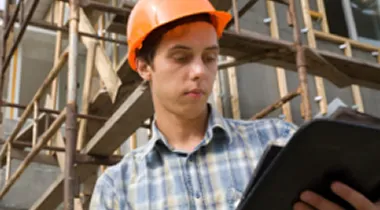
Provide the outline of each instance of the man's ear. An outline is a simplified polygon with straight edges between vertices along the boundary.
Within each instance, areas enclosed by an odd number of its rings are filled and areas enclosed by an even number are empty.
[[[151,79],[151,68],[149,64],[145,61],[141,59],[136,59],[136,69],[139,75],[146,81],[150,81]]]

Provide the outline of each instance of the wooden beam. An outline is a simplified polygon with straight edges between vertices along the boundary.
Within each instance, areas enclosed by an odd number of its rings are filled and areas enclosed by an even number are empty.
[[[56,23],[58,27],[62,27],[63,25],[64,12],[65,6],[64,2],[60,2],[54,1],[56,2],[52,2],[52,6],[49,10],[49,11],[51,15],[50,20],[51,18],[52,22]],[[55,78],[55,79],[52,83],[50,94],[51,95],[48,94],[46,98],[46,102],[47,108],[56,109],[57,105],[58,85],[58,78]],[[62,48],[62,38],[63,34],[62,31],[56,31],[55,53],[54,54],[54,64],[56,64],[59,60],[59,56],[61,52]],[[54,140],[55,140],[56,136],[53,136],[51,140],[49,140],[48,145],[52,145]],[[53,154],[53,153],[49,151],[48,154]]]
[[[245,62],[240,62],[239,64],[251,62],[250,57],[255,57],[254,61],[266,65],[282,67],[287,70],[296,71],[295,61],[294,63],[295,53],[293,43],[283,40],[279,40],[272,38],[253,32],[241,30],[240,34],[233,32],[225,31],[219,42],[221,49],[221,55],[228,55],[236,58],[237,62],[245,58]],[[308,73],[325,78],[340,88],[347,87],[353,84],[357,84],[364,87],[380,90],[380,64],[356,58],[350,58],[346,56],[324,50],[317,49],[304,46],[305,51],[313,51],[317,56],[310,57],[306,56],[308,64]],[[337,71],[331,72],[331,64]],[[327,63],[317,59],[322,57]],[[361,68],[361,72],[356,70]],[[228,65],[224,64],[223,68]],[[343,77],[338,76],[343,75]]]
[[[89,142],[82,151],[82,154],[105,155],[105,156],[110,155],[148,118],[153,115],[153,106],[149,89],[146,82],[142,82],[135,90],[96,134]],[[39,210],[54,209],[62,202],[63,194],[63,188],[64,178],[62,173],[53,184],[49,188],[39,200],[32,206],[31,210]],[[78,165],[75,167],[76,173],[79,177],[79,182],[82,183],[89,177],[97,173],[98,167],[85,165]],[[112,138],[112,142],[108,140]]]
[[[232,117],[235,119],[240,119],[240,113],[239,96],[237,83],[236,68],[237,67],[230,67],[227,69],[228,75],[229,85],[231,105],[232,107]],[[235,59],[231,57],[227,57],[227,62],[234,62],[235,60]]]
[[[268,14],[271,19],[270,26],[271,36],[274,38],[279,39],[280,37],[278,27],[278,23],[277,19],[275,3],[272,1],[267,1],[267,6]],[[286,77],[285,69],[278,67],[276,67],[277,78],[279,93],[280,97],[283,97],[288,94],[287,80]],[[292,116],[290,103],[285,103],[282,107],[282,112],[285,116],[285,120],[289,122],[292,122],[293,120]]]
[[[82,108],[81,112],[85,114],[89,114],[90,99],[92,72],[94,67],[95,57],[95,45],[90,45],[87,51],[86,64],[84,83],[82,98]],[[78,143],[77,147],[78,149],[82,149],[85,144],[87,130],[88,120],[86,119],[81,119],[79,125],[78,139]]]
[[[112,102],[115,102],[118,92],[119,88],[121,85],[121,81],[112,66],[112,64],[104,49],[100,45],[99,41],[88,37],[81,36],[80,38],[88,50],[92,45],[95,45],[95,65],[99,75],[103,82],[110,97]],[[96,33],[90,22],[90,21],[82,9],[80,9],[80,14],[79,31],[92,34],[96,34]]]
[[[289,5],[289,0],[268,0],[266,1],[271,1],[286,5]]]
[[[43,83],[37,91],[33,98],[24,111],[18,123],[12,133],[7,140],[7,142],[13,142],[15,139],[19,131],[22,129],[23,125],[27,119],[32,110],[34,102],[39,100],[52,82],[57,76],[60,71],[65,63],[68,57],[68,52],[66,49],[60,57],[59,62],[53,66],[52,70],[51,70],[46,78]],[[6,147],[2,147],[0,153],[0,161],[1,163],[4,156],[6,151]]]
[[[65,108],[49,128],[43,135],[39,140],[38,143],[32,150],[24,160],[19,166],[18,168],[7,182],[3,188],[0,193],[0,199],[9,191],[11,187],[17,180],[21,175],[26,168],[32,161],[33,159],[39,152],[49,139],[53,136],[55,132],[59,129],[66,118],[66,110]]]
[[[360,112],[364,112],[364,107],[363,100],[361,94],[360,87],[357,85],[353,84],[351,87],[352,91],[352,95],[354,100],[355,105],[359,106],[357,110]],[[351,45],[348,41],[344,50],[345,55],[349,57],[352,57],[352,50]]]
[[[221,91],[220,82],[220,73],[222,73],[218,71],[216,75],[215,81],[213,87],[213,97],[215,104],[216,108],[221,115],[223,116],[223,107]]]
[[[102,127],[89,142],[84,148],[82,152],[84,153],[102,155],[112,154],[118,146],[119,146],[148,118],[153,115],[153,105],[151,99],[150,91],[146,83],[144,82],[136,88],[136,89]],[[113,141],[109,141],[110,138]]]
[[[307,28],[308,29],[307,34],[308,45],[312,48],[317,48],[316,40],[315,38],[313,26],[312,19],[309,13],[310,8],[309,5],[308,0],[301,0],[303,19],[304,23]],[[316,88],[317,94],[322,98],[319,102],[319,110],[322,115],[325,115],[327,112],[327,106],[328,102],[327,100],[325,88],[323,78],[318,76],[314,77]]]

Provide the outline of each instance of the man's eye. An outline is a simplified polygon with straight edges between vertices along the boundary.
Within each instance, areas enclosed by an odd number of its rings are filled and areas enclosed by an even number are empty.
[[[217,56],[211,55],[209,55],[204,58],[205,62],[213,62],[217,60]]]
[[[173,59],[177,62],[183,63],[188,61],[190,59],[189,56],[183,55],[176,55],[172,57],[174,58]]]

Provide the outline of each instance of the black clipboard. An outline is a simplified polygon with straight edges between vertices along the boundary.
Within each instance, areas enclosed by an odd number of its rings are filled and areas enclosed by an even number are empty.
[[[328,199],[338,204],[347,210],[354,209],[351,205],[334,194],[330,189],[330,185],[333,181],[338,180],[344,182],[363,194],[368,198],[374,202],[380,199],[380,129],[370,126],[344,121],[340,121],[329,119],[317,119],[305,124],[299,128],[285,147],[275,145],[271,145],[266,149],[253,177],[248,185],[239,205],[236,210],[291,210],[294,203],[299,200],[300,193],[306,189],[312,190],[322,195]]]

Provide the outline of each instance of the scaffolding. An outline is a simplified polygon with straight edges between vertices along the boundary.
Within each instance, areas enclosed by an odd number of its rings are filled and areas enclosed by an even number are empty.
[[[1,101],[2,107],[11,107],[24,110],[15,128],[7,139],[1,141],[0,159],[2,164],[6,169],[4,186],[0,191],[0,200],[8,192],[31,162],[36,161],[42,149],[48,151],[46,155],[56,158],[62,172],[41,197],[30,209],[39,210],[54,209],[63,201],[65,209],[87,209],[99,167],[116,164],[122,157],[118,148],[130,137],[131,149],[136,148],[135,130],[142,127],[149,130],[153,109],[149,87],[129,67],[126,56],[118,62],[118,45],[126,45],[126,41],[118,39],[117,33],[125,34],[125,21],[134,5],[127,0],[120,3],[90,0],[62,0],[52,1],[52,11],[58,11],[58,14],[51,14],[51,22],[37,21],[32,19],[40,0],[21,0],[16,4],[10,4],[10,0],[5,0],[6,4],[3,14],[3,29],[0,65],[1,73],[0,95],[4,92],[5,75],[11,60],[28,25],[56,31],[56,45],[54,57],[54,65],[28,105],[22,105]],[[238,10],[237,0],[223,0],[221,4],[232,11],[233,17],[220,41],[221,55],[228,57],[219,63],[219,69],[228,71],[233,117],[240,118],[239,101],[236,80],[236,66],[248,63],[256,62],[275,67],[277,75],[278,85],[281,98],[252,117],[252,119],[262,118],[281,107],[287,121],[292,121],[289,101],[301,95],[301,111],[305,122],[312,118],[307,74],[314,75],[317,92],[320,97],[319,107],[322,114],[327,113],[327,103],[323,79],[327,79],[339,87],[351,86],[354,99],[360,111],[364,111],[363,103],[360,93],[360,86],[380,90],[380,48],[329,33],[323,0],[317,0],[318,11],[310,10],[308,0],[300,0],[302,18],[306,27],[301,29],[299,21],[296,17],[296,5],[294,0],[265,0],[268,11],[271,36],[261,34],[241,29],[239,19],[259,0],[250,0]],[[77,108],[77,58],[79,42],[83,43],[87,50],[86,66],[81,107]],[[275,7],[277,3],[288,7],[288,23],[293,29],[293,42],[280,39]],[[57,86],[57,76],[67,61],[68,65],[67,106],[61,110],[56,110]],[[316,48],[316,38],[336,43],[344,50],[344,56]],[[377,57],[377,64],[352,57],[352,47],[358,48],[372,54]],[[292,92],[288,91],[285,74],[288,70],[298,72],[299,87]],[[11,175],[11,160],[16,149],[24,151],[21,163],[15,172]],[[93,87],[91,80],[95,68],[101,81],[97,95],[91,99],[89,93]],[[219,111],[223,109],[219,92],[219,77],[218,75],[214,87],[216,106]],[[113,46],[112,61],[105,52],[104,42],[110,42]],[[39,102],[45,94],[49,95],[47,107],[41,107]],[[314,30],[313,19],[319,19],[323,30]],[[65,7],[69,8],[69,17],[67,23],[63,23]],[[105,13],[111,17],[109,27],[105,30]],[[62,41],[65,37],[69,39],[69,46],[62,50]],[[22,130],[26,120],[31,117],[33,124]],[[308,43],[303,45],[301,37],[302,33],[306,33]],[[17,21],[20,25],[19,32],[14,35],[14,26]],[[64,137],[58,130],[62,128],[64,123]],[[75,188],[79,184],[85,185],[81,190]],[[105,36],[107,30],[113,37]],[[101,35],[96,34],[100,29]],[[31,151],[25,152],[27,148]]]

